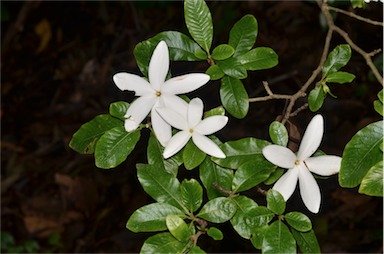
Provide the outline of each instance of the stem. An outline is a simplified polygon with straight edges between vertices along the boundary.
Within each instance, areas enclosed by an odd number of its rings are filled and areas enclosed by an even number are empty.
[[[380,26],[384,26],[384,23],[382,22],[375,21],[368,18],[363,17],[356,14],[355,13],[346,11],[335,7],[330,6],[326,7],[330,10],[341,13],[356,19],[364,22],[367,23],[374,25]]]

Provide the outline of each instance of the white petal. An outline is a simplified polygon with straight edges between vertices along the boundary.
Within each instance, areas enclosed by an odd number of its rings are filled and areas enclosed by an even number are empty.
[[[157,91],[161,91],[161,87],[163,84],[167,75],[169,68],[169,54],[167,44],[163,41],[161,41],[156,47],[151,58],[149,65],[148,74],[150,83],[153,89]]]
[[[172,134],[172,129],[170,125],[161,117],[155,109],[155,107],[153,107],[151,113],[151,121],[155,134],[161,145],[165,147],[168,142],[171,138]]]
[[[137,129],[140,123],[140,122],[138,123],[132,119],[126,119],[124,125],[126,131],[129,132],[134,130]]]
[[[222,151],[213,141],[208,138],[204,136],[194,132],[192,135],[192,139],[196,146],[201,150],[207,154],[218,158],[225,158],[226,156]]]
[[[185,130],[189,131],[188,124],[185,118],[183,117],[174,110],[164,107],[156,107],[156,110],[159,114],[167,123],[176,128],[180,130]]]
[[[316,174],[323,176],[329,176],[337,173],[340,171],[341,163],[341,157],[332,155],[326,155],[322,156],[312,157],[305,160],[305,163],[310,171]]]
[[[194,128],[194,132],[195,131],[203,135],[210,135],[220,130],[226,125],[228,121],[228,117],[224,116],[220,116],[219,115],[215,116],[211,116],[204,119]]]
[[[188,131],[181,131],[177,133],[169,140],[169,141],[163,153],[163,157],[166,159],[172,156],[181,150],[187,143],[191,136],[191,133]]]
[[[319,187],[316,181],[312,175],[306,167],[302,164],[300,165],[299,176],[299,181],[300,193],[302,198],[305,205],[308,209],[310,211],[313,213],[318,213],[320,206],[321,200],[321,196]]]
[[[282,196],[283,196],[285,201],[286,201],[290,198],[294,191],[296,187],[298,179],[299,169],[296,167],[290,169],[274,184],[273,189],[279,191]]]
[[[269,145],[265,147],[264,147],[262,151],[263,154],[266,159],[272,163],[282,168],[288,168],[286,169],[292,168],[295,166],[296,156],[291,150],[285,147],[276,145]]]
[[[140,123],[144,120],[147,115],[148,115],[156,101],[156,97],[155,97],[141,96],[143,97],[138,97],[136,100],[131,103],[124,118],[128,118],[139,124]]]
[[[161,100],[163,105],[162,106],[170,108],[174,110],[178,113],[184,118],[187,119],[188,104],[186,101],[175,95],[169,94],[165,94],[163,93],[161,97],[160,95],[160,100]]]
[[[318,115],[314,116],[308,125],[306,130],[304,134],[298,151],[297,158],[300,160],[304,160],[310,157],[318,148],[321,142],[324,130],[324,121],[322,116],[318,114]]]
[[[210,76],[206,74],[198,73],[194,73],[192,74],[187,74],[180,76],[174,77],[170,79],[165,82],[162,88],[162,91],[167,92],[174,94],[182,94],[190,92],[195,90],[199,88],[205,84],[210,80]]]
[[[113,80],[116,85],[119,89],[123,91],[126,90],[130,91],[134,91],[136,96],[140,96],[150,94],[156,94],[150,85],[144,78],[137,75],[132,74],[128,73],[118,73],[113,76]]]
[[[204,106],[202,100],[199,98],[194,98],[189,102],[188,107],[187,118],[188,124],[190,128],[194,128],[201,120],[203,115],[203,110]]]

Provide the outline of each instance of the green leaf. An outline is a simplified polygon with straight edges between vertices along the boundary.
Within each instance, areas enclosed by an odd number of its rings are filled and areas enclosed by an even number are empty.
[[[194,179],[189,179],[191,180],[184,179],[180,185],[181,199],[184,205],[190,212],[194,212],[201,206],[203,199],[203,190],[201,186],[198,181]]]
[[[188,243],[184,243],[179,241],[168,232],[164,232],[166,233],[160,233],[152,236],[146,239],[140,251],[140,253],[144,254],[163,253],[182,254]]]
[[[383,161],[380,161],[372,167],[371,168],[364,177],[359,188],[359,193],[366,194],[366,195],[382,197],[383,195]]]
[[[249,221],[245,215],[252,209],[258,207],[257,203],[253,200],[245,196],[241,195],[240,195],[233,198],[233,202],[236,204],[237,208],[235,215],[232,217],[230,221],[233,227],[238,234],[242,237],[248,239],[251,237],[251,232],[253,228],[253,225],[249,225]]]
[[[288,134],[287,130],[284,125],[281,122],[275,121],[271,123],[269,127],[269,134],[273,143],[282,146],[287,146],[289,137]]]
[[[126,227],[130,230],[136,233],[139,232],[151,232],[162,231],[167,229],[166,220],[167,215],[173,215],[183,217],[185,217],[184,213],[177,208],[171,205],[164,203],[154,203],[152,204],[146,205],[138,209],[132,214],[127,222]]]
[[[323,66],[322,70],[322,74],[323,78],[327,77],[331,74],[336,72],[342,67],[346,65],[350,59],[351,55],[351,49],[349,45],[347,44],[342,44],[337,46],[330,52]]]
[[[216,60],[224,60],[230,57],[234,54],[235,51],[234,48],[227,44],[221,44],[219,45],[213,49],[211,57]]]
[[[366,4],[364,0],[350,0],[351,4],[354,9],[357,8],[365,8],[366,6]]]
[[[213,30],[212,19],[210,11],[207,5],[204,0],[184,0],[184,15],[187,28],[193,39],[209,54],[213,38]]]
[[[99,115],[94,118],[90,121],[82,125],[79,129],[73,136],[69,144],[69,146],[75,151],[82,154],[90,154],[94,153],[96,143],[103,134],[107,131],[115,127],[122,126],[124,125],[124,122],[110,115],[104,114],[103,115]]]
[[[262,247],[262,253],[296,253],[296,244],[295,240],[286,225],[279,220],[273,222],[266,231],[264,237]]]
[[[223,234],[218,228],[214,227],[210,227],[207,231],[208,236],[209,236],[215,240],[222,240],[223,238]]]
[[[309,107],[312,112],[315,112],[321,108],[323,104],[326,94],[323,89],[322,86],[316,86],[315,88],[311,90],[308,97],[308,101]]]
[[[267,179],[273,170],[274,170],[275,166],[266,160],[250,160],[240,165],[236,172],[235,172],[232,184],[232,192],[235,193],[251,189],[262,182]]]
[[[255,44],[258,31],[258,26],[256,18],[252,14],[248,14],[243,16],[240,20],[236,22],[230,31],[229,36],[229,42],[228,44],[232,46],[235,50],[234,56],[238,56],[243,54],[250,50],[253,46]]]
[[[278,191],[271,189],[267,192],[267,207],[276,214],[279,215],[283,214],[285,210],[286,206],[286,204],[283,197]]]
[[[195,56],[199,59],[202,60],[206,60],[208,57],[207,53],[203,50],[199,49],[199,50],[195,52]]]
[[[375,100],[373,103],[375,111],[379,113],[382,117],[383,115],[383,90],[382,90],[378,93],[377,97],[378,95],[379,100]]]
[[[266,47],[260,47],[253,49],[250,51],[239,57],[239,60],[243,67],[247,70],[261,70],[268,69],[274,67],[278,64],[278,57],[274,50],[270,48]]]
[[[296,211],[288,213],[284,216],[284,217],[288,224],[295,229],[301,232],[306,232],[312,229],[312,224],[310,219],[304,214],[300,212],[294,212]]]
[[[184,164],[186,168],[186,169],[190,170],[195,168],[201,164],[204,160],[206,156],[206,154],[197,147],[191,139],[186,145],[183,151],[182,155]]]
[[[254,228],[252,232],[251,241],[253,245],[256,249],[261,249],[265,233],[268,229],[269,227],[270,226],[266,225],[265,226]]]
[[[285,170],[280,168],[276,168],[275,171],[272,172],[268,179],[264,181],[265,186],[266,185],[270,185],[274,183],[282,176],[285,171]]]
[[[383,159],[383,154],[379,147],[383,141],[383,121],[379,121],[368,125],[356,133],[347,144],[344,150],[341,163],[341,167],[339,175],[339,182],[341,187],[352,188],[358,186],[370,168]]]
[[[180,189],[179,188],[180,184],[176,177],[162,169],[162,168],[155,165],[143,164],[137,164],[137,177],[145,192],[148,194],[158,202],[161,203],[167,203],[183,210],[183,211],[187,211],[182,202],[181,199]]]
[[[222,197],[218,197],[207,202],[202,208],[198,214],[197,217],[204,219],[210,222],[217,223],[223,223],[231,219],[235,213],[236,211],[236,206],[232,200],[228,198]]]
[[[226,154],[226,158],[221,159],[219,158],[213,158],[214,162],[223,167],[234,169],[237,169],[242,164],[250,160],[254,160],[265,161],[265,159],[262,153],[262,149],[266,146],[272,144],[267,141],[254,138],[244,138],[239,140],[233,141],[229,141],[220,146],[221,150]]]
[[[128,109],[130,104],[126,102],[122,101],[118,101],[120,102],[115,102],[110,104],[109,111],[110,115],[124,121],[125,119],[125,117],[124,117]]]
[[[219,61],[216,61],[216,63],[225,74],[230,77],[237,79],[245,79],[247,76],[247,71],[238,59],[232,57],[227,59]]]
[[[210,158],[206,156],[206,158],[199,168],[200,179],[204,186],[207,191],[208,198],[211,200],[217,197],[227,196],[226,194],[220,191],[220,190],[214,186],[217,185],[226,190],[230,191],[233,177],[233,171],[229,169],[223,168],[212,162]]]
[[[307,232],[301,232],[294,229],[291,229],[292,234],[294,237],[300,249],[303,254],[310,253],[321,253],[321,251],[315,234],[313,230],[311,230]]]
[[[194,247],[190,248],[188,254],[205,254],[206,252],[199,247],[197,246],[192,246]]]
[[[101,136],[96,145],[95,152],[95,162],[96,166],[100,168],[107,169],[113,168],[125,161],[128,156],[133,150],[140,137],[140,130],[136,130],[131,132],[127,132],[123,126],[119,126],[107,131]]]
[[[206,118],[212,116],[219,115],[224,116],[225,114],[225,109],[221,106],[214,108],[204,113],[204,117],[202,118]]]
[[[211,80],[217,80],[222,78],[225,74],[218,65],[214,65],[210,66],[206,71],[206,75],[207,74],[209,75]]]
[[[238,79],[226,76],[222,80],[220,90],[220,98],[223,105],[228,112],[233,116],[239,119],[243,118],[247,115],[249,107],[249,101],[247,92],[244,87],[243,83]]]
[[[190,237],[194,234],[194,227],[190,227],[186,224],[184,220],[177,215],[173,215],[171,214],[166,216],[166,225],[171,234],[178,240],[182,242],[184,242],[188,241]]]
[[[341,84],[348,83],[352,82],[355,77],[356,76],[352,74],[347,72],[337,71],[339,72],[332,73],[327,76],[326,81],[326,82],[331,83],[337,83]]]

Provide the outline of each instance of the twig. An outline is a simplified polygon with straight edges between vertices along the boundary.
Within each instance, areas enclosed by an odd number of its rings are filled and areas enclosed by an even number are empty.
[[[306,109],[306,107],[307,109],[309,105],[310,104],[306,103],[305,104],[298,108],[293,112],[290,114],[290,117],[294,117],[295,116],[300,112]]]
[[[356,14],[355,13],[346,11],[332,6],[327,6],[328,9],[331,10],[341,13],[356,19],[364,22],[367,23],[374,25],[380,26],[384,26],[384,23],[382,22],[375,21],[368,18],[363,17]]]
[[[268,94],[268,96],[258,97],[253,98],[249,98],[249,102],[251,103],[254,102],[267,101],[273,99],[281,99],[290,100],[292,97],[292,95],[286,95],[278,94],[274,94],[269,87],[268,82],[264,81],[262,82],[265,89]]]

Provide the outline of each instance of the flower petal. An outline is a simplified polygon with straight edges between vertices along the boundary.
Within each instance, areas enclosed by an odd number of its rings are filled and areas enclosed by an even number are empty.
[[[187,119],[188,103],[184,100],[177,96],[172,94],[165,94],[163,93],[160,97],[161,104],[159,104],[159,106],[166,107],[170,108],[174,110],[178,113],[184,118]]]
[[[131,103],[125,115],[125,118],[127,118],[139,124],[143,121],[146,116],[148,115],[156,101],[156,97],[142,96],[143,97],[138,97],[136,100]]]
[[[161,87],[163,84],[167,75],[169,68],[169,54],[167,45],[164,41],[160,41],[158,45],[156,47],[152,55],[149,65],[148,74],[150,83],[153,89],[157,91],[161,91]]]
[[[316,174],[323,176],[329,176],[337,173],[340,171],[341,163],[341,157],[332,155],[326,155],[322,156],[312,157],[305,160],[305,163],[310,171]]]
[[[226,156],[223,152],[212,140],[205,136],[201,135],[198,133],[194,132],[192,135],[192,139],[196,146],[201,150],[207,154],[218,158],[225,158]]]
[[[279,191],[282,196],[283,196],[285,201],[286,201],[290,198],[294,191],[296,187],[298,178],[299,170],[296,166],[287,171],[275,184],[272,189]]]
[[[165,82],[162,88],[162,91],[174,94],[182,94],[190,92],[195,90],[199,88],[205,84],[210,80],[210,76],[206,74],[198,73],[194,73],[190,74],[187,74],[171,78]]]
[[[262,151],[263,154],[266,159],[272,163],[282,168],[288,168],[286,169],[292,168],[295,166],[296,156],[291,150],[285,147],[276,145],[269,145],[265,147],[264,147]]]
[[[301,164],[300,166],[299,173],[299,181],[300,193],[303,201],[305,205],[308,209],[310,211],[313,213],[318,213],[320,206],[321,200],[321,196],[319,187],[316,181],[313,176],[305,166],[305,165]]]
[[[226,125],[228,121],[228,117],[224,116],[220,116],[219,115],[215,116],[211,116],[204,119],[194,128],[194,132],[195,131],[203,135],[210,135],[220,130]]]
[[[324,130],[324,121],[322,115],[318,114],[318,115],[314,116],[308,125],[306,130],[304,134],[297,154],[297,158],[300,160],[304,160],[310,157],[318,148],[321,142]]]
[[[187,119],[189,128],[193,128],[201,121],[203,114],[203,110],[204,106],[202,100],[199,98],[194,98],[189,102],[188,106]]]
[[[166,159],[172,156],[181,150],[187,143],[191,136],[191,133],[188,131],[181,131],[177,133],[169,140],[169,141],[163,152],[163,157]]]
[[[132,119],[126,119],[124,125],[126,131],[129,132],[134,130],[137,129],[140,123],[139,121],[139,123],[135,121]]]
[[[155,109],[164,120],[170,125],[180,130],[185,130],[189,131],[188,124],[185,118],[183,117],[174,110],[164,107],[156,107],[156,109]]]
[[[151,121],[155,134],[161,145],[165,147],[172,136],[172,129],[170,125],[161,117],[155,109],[155,106],[151,111]]]
[[[136,96],[141,96],[149,94],[156,94],[150,85],[144,78],[137,75],[121,72],[123,73],[118,73],[113,76],[113,80],[116,85],[119,89],[123,91],[126,90],[130,91],[134,91]]]

